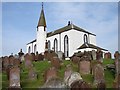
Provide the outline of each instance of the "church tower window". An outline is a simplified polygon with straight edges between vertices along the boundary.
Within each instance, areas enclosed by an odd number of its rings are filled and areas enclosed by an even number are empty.
[[[64,51],[65,57],[68,57],[69,55],[69,42],[68,37],[69,36],[65,35],[64,40]]]
[[[58,50],[58,42],[56,38],[54,40],[54,51],[57,52]]]

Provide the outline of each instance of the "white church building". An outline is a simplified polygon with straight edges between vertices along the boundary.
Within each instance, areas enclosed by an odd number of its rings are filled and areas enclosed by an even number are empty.
[[[96,45],[96,35],[83,29],[78,26],[77,26],[72,23],[68,22],[68,25],[64,26],[61,28],[57,30],[51,32],[47,32],[46,23],[44,12],[43,6],[42,4],[42,8],[40,16],[37,27],[37,32],[36,30],[37,34],[36,39],[32,41],[27,44],[27,53],[36,53],[36,52],[40,53],[44,53],[45,51],[45,44],[47,41],[48,45],[48,50],[52,50],[56,52],[57,53],[58,51],[62,51],[64,53],[65,57],[71,57],[74,53],[78,51],[98,49],[104,50],[106,50],[101,48]]]

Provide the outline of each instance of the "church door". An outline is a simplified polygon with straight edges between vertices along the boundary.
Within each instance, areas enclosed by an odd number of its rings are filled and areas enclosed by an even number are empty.
[[[68,37],[67,34],[64,38],[64,51],[65,57],[69,57],[69,44]]]

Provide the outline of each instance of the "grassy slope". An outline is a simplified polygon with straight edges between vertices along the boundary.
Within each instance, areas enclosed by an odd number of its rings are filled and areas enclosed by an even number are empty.
[[[43,85],[44,81],[43,75],[45,70],[49,68],[51,65],[52,64],[48,63],[48,61],[43,61],[39,62],[33,62],[34,68],[34,69],[37,73],[38,75],[38,79],[36,80],[29,80],[27,74],[28,76],[28,71],[24,66],[24,62],[21,66],[21,87],[24,88],[30,88],[28,87],[33,88],[37,88]],[[108,89],[109,88],[113,87],[112,86],[112,85],[114,78],[114,74],[109,70],[105,70],[105,78]],[[62,68],[58,71],[58,75],[62,80],[64,76],[65,66],[68,64],[72,64],[73,68],[74,71],[78,71],[78,69],[77,65],[73,64],[69,61],[64,61],[64,64],[60,67]],[[91,83],[92,86],[93,80],[93,75],[89,74],[87,75],[82,75],[82,77],[86,82]],[[7,73],[3,73],[2,76],[2,86],[4,87],[8,87],[8,82],[6,74]],[[106,65],[106,64],[110,64],[114,62],[113,60],[104,60],[103,64]]]

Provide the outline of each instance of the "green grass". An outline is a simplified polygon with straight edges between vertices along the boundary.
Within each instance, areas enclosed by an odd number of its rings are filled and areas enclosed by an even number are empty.
[[[21,88],[22,86],[23,90],[26,90],[26,88],[32,88],[32,90],[34,90],[34,88],[38,88],[42,86],[44,84],[44,80],[43,75],[45,71],[46,70],[51,67],[51,64],[47,61],[41,61],[37,62],[33,62],[34,68],[34,69],[36,72],[38,76],[38,79],[36,80],[29,80],[28,77],[28,70],[24,65],[24,61],[22,65],[21,63],[20,69],[21,67],[20,79],[21,77]],[[73,71],[77,71],[78,73],[78,65],[76,64],[71,63],[71,61],[67,61],[63,60],[63,63],[61,67],[58,71],[58,76],[62,79],[64,78],[64,74],[66,65],[71,64],[72,66]],[[114,73],[109,70],[106,69],[105,72],[105,79],[107,87],[107,88],[111,88],[112,86],[112,84],[114,80]],[[82,75],[83,80],[92,85],[93,83],[93,75],[89,74],[87,75]],[[6,73],[2,73],[2,86],[3,88],[8,87],[8,83],[10,82],[8,82]],[[115,62],[112,60],[104,60],[103,63],[103,65],[111,64]],[[92,63],[96,63],[96,61],[92,61]],[[1,77],[1,73],[0,75]]]

